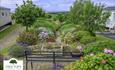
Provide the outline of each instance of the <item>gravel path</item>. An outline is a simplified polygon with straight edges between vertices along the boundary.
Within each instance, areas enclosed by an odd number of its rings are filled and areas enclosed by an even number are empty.
[[[2,48],[10,46],[14,44],[15,43],[18,36],[20,32],[21,32],[25,29],[20,26],[18,27],[11,32],[2,39],[0,41],[0,49],[2,49]]]

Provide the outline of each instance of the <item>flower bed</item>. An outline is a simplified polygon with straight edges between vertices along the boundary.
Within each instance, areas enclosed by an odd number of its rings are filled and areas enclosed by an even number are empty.
[[[100,53],[96,55],[88,55],[84,57],[83,57],[79,60],[70,64],[66,66],[65,66],[64,70],[93,70],[91,69],[96,70],[115,70],[115,57],[110,54]]]

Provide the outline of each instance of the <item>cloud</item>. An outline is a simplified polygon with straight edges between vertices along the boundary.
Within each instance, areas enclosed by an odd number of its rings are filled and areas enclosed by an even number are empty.
[[[56,1],[52,0],[38,0],[40,1],[36,2],[38,6],[42,7],[44,9],[49,12],[50,11],[65,11],[69,10],[70,6],[72,5],[75,0],[54,0]]]
[[[0,2],[0,6],[6,7],[11,9],[11,11],[14,11],[16,7],[16,3],[17,4],[21,5],[23,3],[22,0],[1,0]]]
[[[34,4],[35,4],[40,7],[41,7],[46,11],[64,11],[69,10],[70,6],[72,5],[75,0],[32,0]],[[11,9],[11,11],[14,11],[16,7],[16,4],[21,5],[23,2],[23,0],[0,0],[0,6],[6,7]],[[115,7],[115,0],[91,0],[95,3],[100,3],[104,4],[108,6],[113,6],[114,5]]]

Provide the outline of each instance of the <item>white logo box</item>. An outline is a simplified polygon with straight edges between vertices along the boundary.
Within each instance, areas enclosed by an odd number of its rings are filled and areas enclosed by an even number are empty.
[[[4,60],[3,63],[4,64],[3,69],[6,70],[23,70],[23,60],[18,60],[14,58],[12,58],[8,60]]]

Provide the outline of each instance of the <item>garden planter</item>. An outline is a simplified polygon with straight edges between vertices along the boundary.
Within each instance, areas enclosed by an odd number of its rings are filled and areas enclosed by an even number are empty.
[[[47,42],[55,42],[55,39],[50,39],[52,38],[48,39],[47,38]]]
[[[49,42],[56,42],[56,38],[54,37],[49,37],[51,38],[47,38],[46,41]]]
[[[83,56],[83,53],[71,53],[71,56],[74,57],[79,57]]]

